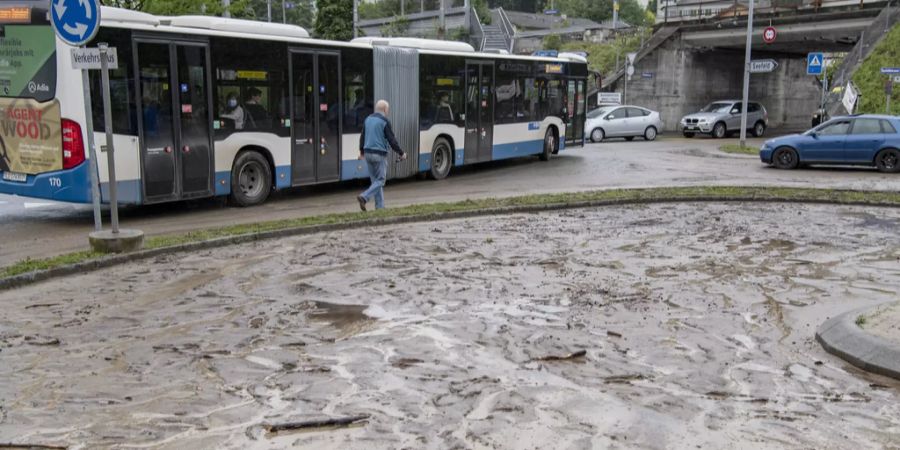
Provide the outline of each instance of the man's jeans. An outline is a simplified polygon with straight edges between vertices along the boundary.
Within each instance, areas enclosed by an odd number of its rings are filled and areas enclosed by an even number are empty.
[[[367,165],[371,184],[369,188],[360,195],[368,202],[374,196],[375,205],[376,209],[380,209],[384,208],[383,186],[385,182],[387,167],[387,156],[379,153],[367,152],[364,154]]]

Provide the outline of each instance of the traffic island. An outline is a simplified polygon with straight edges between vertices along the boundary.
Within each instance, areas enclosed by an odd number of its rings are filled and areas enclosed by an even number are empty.
[[[816,339],[823,346],[825,350],[864,370],[900,380],[900,343],[891,341],[885,337],[867,332],[864,327],[870,317],[886,313],[885,308],[896,313],[899,302],[861,308],[850,311],[828,320],[817,330]]]
[[[89,240],[92,250],[99,253],[123,253],[134,252],[140,250],[143,243],[144,234],[141,230],[121,229],[116,233],[111,230],[106,230],[96,231],[89,234]]]

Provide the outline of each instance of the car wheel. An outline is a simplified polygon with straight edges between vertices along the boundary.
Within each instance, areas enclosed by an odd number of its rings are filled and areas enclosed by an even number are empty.
[[[893,173],[900,171],[900,152],[895,149],[886,149],[880,151],[875,158],[875,163],[876,167],[880,172]]]
[[[695,133],[691,132],[683,132],[683,136],[686,138],[693,138],[695,135]]]
[[[775,166],[780,169],[794,169],[798,167],[799,159],[797,152],[792,148],[786,147],[782,147],[775,150],[772,161]]]
[[[645,130],[644,137],[645,141],[652,141],[656,139],[657,135],[657,130],[655,127],[651,126]]]
[[[450,146],[449,142],[443,138],[438,138],[433,145],[430,174],[433,179],[440,180],[447,177],[452,167],[452,160]]]
[[[634,137],[632,136],[629,136],[625,137],[625,140],[631,142],[629,141],[633,141]]]
[[[271,168],[267,159],[259,153],[254,151],[248,151],[240,154],[234,162],[231,177],[231,200],[235,205],[243,207],[257,205],[263,203],[270,194],[272,186],[272,175]]]
[[[721,122],[716,123],[712,131],[712,136],[717,139],[721,139],[725,137],[727,132],[727,129],[725,124]]]
[[[753,129],[753,133],[754,137],[761,137],[764,135],[766,128],[765,124],[762,122],[757,122],[754,127]]]
[[[549,161],[551,157],[555,152],[556,146],[556,137],[552,129],[547,129],[543,143],[543,150],[539,157],[543,161]]]
[[[605,135],[603,129],[599,128],[595,128],[591,133],[591,140],[592,142],[597,143],[601,142],[605,137]]]

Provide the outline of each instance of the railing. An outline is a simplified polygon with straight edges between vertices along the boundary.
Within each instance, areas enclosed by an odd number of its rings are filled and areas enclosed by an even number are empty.
[[[723,19],[747,16],[746,8],[741,8],[747,3],[737,0],[712,0],[677,3],[671,0],[662,0],[658,6],[656,23],[661,23],[695,21],[700,22],[710,19]],[[754,9],[756,14],[773,14],[781,11],[794,10],[817,10],[825,8],[856,7],[861,9],[867,5],[887,3],[891,0],[772,0],[770,4],[765,6],[757,5]]]
[[[506,37],[506,42],[509,52],[513,53],[514,38],[515,34],[515,29],[511,21],[505,11],[502,7],[498,7],[498,14],[500,17],[500,26]]]
[[[478,27],[479,32],[481,36],[481,44],[478,50],[483,50],[486,42],[486,37],[483,26],[479,17],[477,11],[474,7],[471,7],[471,12]],[[471,24],[467,24],[467,26],[471,26]]]

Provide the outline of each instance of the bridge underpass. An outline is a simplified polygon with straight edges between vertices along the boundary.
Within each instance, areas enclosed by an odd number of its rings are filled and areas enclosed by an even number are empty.
[[[653,45],[642,50],[636,59],[634,74],[629,81],[623,70],[604,81],[604,90],[620,92],[626,95],[626,102],[660,111],[667,131],[680,131],[680,118],[715,100],[738,99],[742,98],[746,17],[724,19],[711,23],[664,28],[656,31],[661,37]],[[880,12],[880,7],[853,11],[823,12],[786,17],[760,17],[754,21],[752,59],[773,59],[779,63],[775,72],[751,75],[750,100],[763,104],[769,113],[770,127],[793,130],[809,128],[812,113],[820,106],[821,86],[815,77],[806,74],[806,57],[809,52],[841,53],[850,51],[864,33],[885,31],[869,29]],[[761,36],[768,25],[774,26],[778,33],[775,43],[766,44]]]

